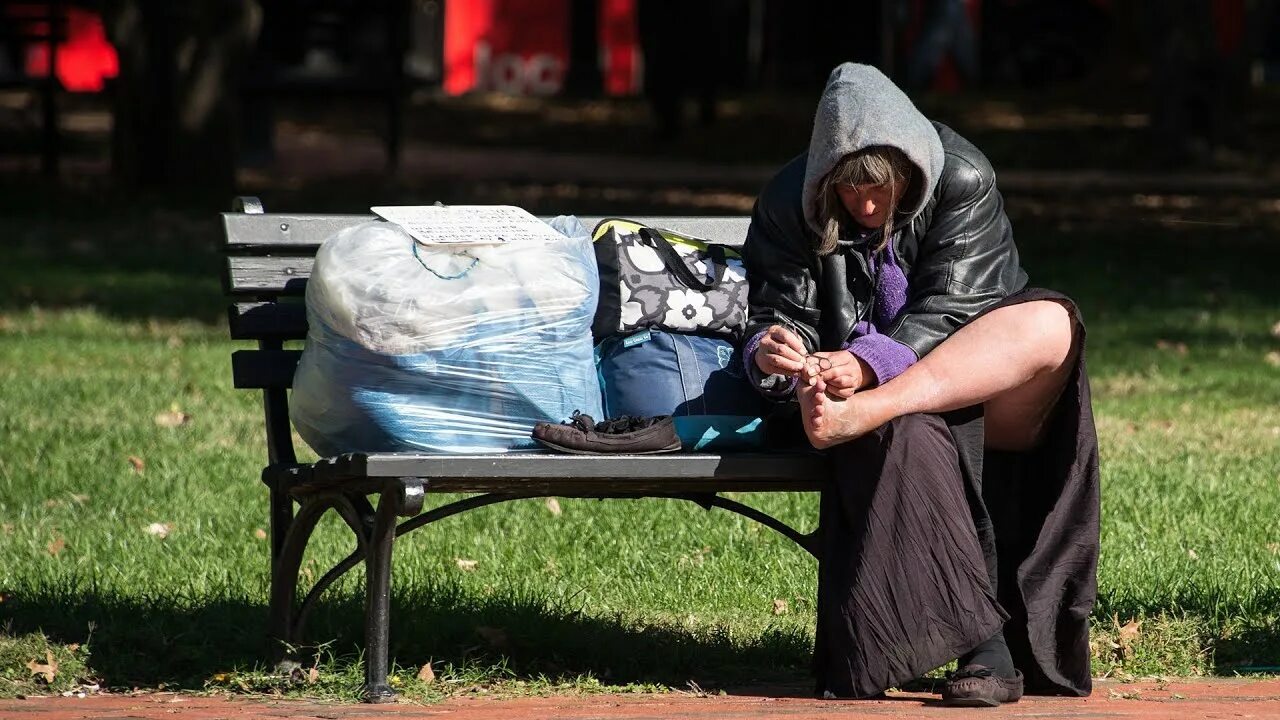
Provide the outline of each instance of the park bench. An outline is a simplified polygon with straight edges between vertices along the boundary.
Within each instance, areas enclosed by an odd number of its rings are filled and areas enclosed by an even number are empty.
[[[398,453],[350,453],[312,463],[299,462],[291,434],[287,396],[301,351],[284,347],[287,342],[306,338],[307,325],[302,297],[317,247],[329,236],[346,227],[376,219],[373,215],[323,215],[267,214],[257,198],[239,198],[233,211],[223,214],[226,292],[231,296],[229,323],[232,339],[256,341],[256,349],[238,349],[231,354],[234,387],[262,391],[268,463],[260,475],[270,491],[271,545],[270,631],[277,654],[298,643],[308,614],[326,588],[363,560],[366,574],[365,637],[366,701],[386,702],[396,695],[387,682],[391,564],[394,539],[420,527],[467,510],[511,500],[550,496],[588,498],[667,498],[689,500],[709,509],[717,507],[744,515],[785,535],[817,558],[820,554],[822,526],[804,534],[771,516],[720,493],[822,491],[827,469],[826,458],[812,453],[681,454],[650,456],[575,456],[538,452],[485,455]],[[355,535],[356,549],[316,581],[299,603],[298,597],[301,557],[320,517],[332,509]],[[742,244],[749,221],[746,217],[651,217],[637,220],[727,244]],[[460,493],[465,497],[422,512],[426,493]],[[589,228],[596,219],[583,217]]]

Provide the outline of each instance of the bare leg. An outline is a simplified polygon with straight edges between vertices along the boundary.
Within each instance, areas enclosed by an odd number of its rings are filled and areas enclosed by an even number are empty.
[[[827,447],[859,437],[895,418],[913,413],[938,413],[984,403],[987,417],[987,447],[1016,451],[1028,449],[1039,441],[1045,420],[1061,392],[1078,351],[1074,343],[1072,318],[1066,307],[1055,301],[1035,301],[1001,308],[964,327],[897,378],[879,387],[862,392],[845,401],[804,386],[798,392],[806,433],[814,447]]]

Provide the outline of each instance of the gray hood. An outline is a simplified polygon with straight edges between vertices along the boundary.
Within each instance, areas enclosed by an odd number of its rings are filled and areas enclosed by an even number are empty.
[[[846,155],[874,146],[892,146],[901,150],[918,168],[919,174],[902,200],[902,211],[911,217],[894,225],[905,225],[924,209],[937,184],[944,165],[943,145],[934,126],[896,85],[878,69],[867,65],[844,63],[831,73],[817,108],[808,153],[802,199],[806,223],[817,233],[823,232],[818,220],[818,192],[821,181]]]

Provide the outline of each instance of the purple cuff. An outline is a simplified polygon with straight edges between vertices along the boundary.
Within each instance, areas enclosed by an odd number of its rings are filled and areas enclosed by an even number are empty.
[[[759,368],[755,362],[755,356],[763,338],[767,334],[767,330],[756,334],[745,346],[743,352],[743,358],[746,373],[752,384],[761,394],[772,399],[783,399],[794,393],[798,383],[798,378],[788,378],[782,375],[765,375]]]
[[[870,334],[857,337],[846,344],[845,348],[868,365],[875,376],[875,384],[883,384],[900,374],[917,361],[917,356],[911,348],[883,334]]]

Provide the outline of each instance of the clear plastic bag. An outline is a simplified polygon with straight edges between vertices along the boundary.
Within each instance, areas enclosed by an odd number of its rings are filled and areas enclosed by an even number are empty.
[[[318,251],[305,297],[310,331],[294,381],[290,411],[299,434],[317,453],[418,451],[456,453],[486,453],[533,448],[529,432],[537,421],[561,422],[577,410],[599,417],[601,400],[593,356],[591,326],[598,298],[599,280],[588,231],[575,217],[559,218],[551,224],[565,236],[553,242],[515,242],[498,246],[452,247],[420,245],[394,223],[372,222],[349,228],[326,241]]]

